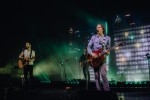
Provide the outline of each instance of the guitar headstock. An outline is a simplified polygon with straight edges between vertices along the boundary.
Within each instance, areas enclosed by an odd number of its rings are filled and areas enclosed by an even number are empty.
[[[116,45],[118,46],[122,46],[126,43],[125,42],[121,42]]]

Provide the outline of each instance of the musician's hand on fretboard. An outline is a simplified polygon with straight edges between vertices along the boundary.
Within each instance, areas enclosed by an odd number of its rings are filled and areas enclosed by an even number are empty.
[[[105,53],[107,55],[111,54],[110,53],[110,51],[106,50]]]

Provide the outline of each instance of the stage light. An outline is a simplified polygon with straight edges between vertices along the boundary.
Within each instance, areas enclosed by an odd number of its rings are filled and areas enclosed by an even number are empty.
[[[40,83],[51,83],[51,81],[40,81]]]
[[[125,32],[125,36],[126,38],[129,34],[129,32]]]
[[[122,19],[118,16],[120,15],[117,15],[115,20],[115,24],[121,23]]]
[[[130,39],[134,39],[134,36],[130,36]]]
[[[139,48],[141,46],[140,43],[136,43],[135,46],[137,48]]]
[[[131,15],[132,14],[128,13],[124,15],[127,17],[130,17]]]
[[[146,31],[142,30],[140,32],[141,34],[145,34],[143,33]]]

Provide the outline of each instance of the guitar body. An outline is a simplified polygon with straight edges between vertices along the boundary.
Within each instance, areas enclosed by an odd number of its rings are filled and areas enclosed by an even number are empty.
[[[21,70],[24,66],[24,65],[21,59],[19,59],[18,64],[18,65]]]
[[[29,64],[29,60],[28,62],[29,58],[28,57],[26,58],[23,60],[24,59],[19,59],[18,64],[18,65],[21,70],[24,66]]]
[[[93,67],[97,67],[101,64],[103,64],[101,63],[105,60],[105,56],[104,55],[97,57],[99,58],[94,58],[90,55],[88,55],[87,59],[88,57],[88,64]],[[91,51],[97,55],[99,55],[102,51],[102,49],[100,49],[96,51]]]
[[[105,52],[101,49],[100,49],[96,51],[91,51],[97,55],[99,56],[96,58],[94,58],[90,55],[87,56],[88,62],[89,65],[93,67],[97,67],[102,64],[103,64],[103,61],[107,59],[106,58],[105,56],[106,52]],[[125,44],[125,42],[120,42],[120,43],[106,50],[110,52],[111,50],[115,49],[115,47],[121,46]]]

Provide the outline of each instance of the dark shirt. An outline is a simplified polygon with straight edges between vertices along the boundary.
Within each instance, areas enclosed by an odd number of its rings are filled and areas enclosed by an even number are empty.
[[[86,55],[82,54],[80,57],[79,62],[82,62],[84,66],[86,63]]]

